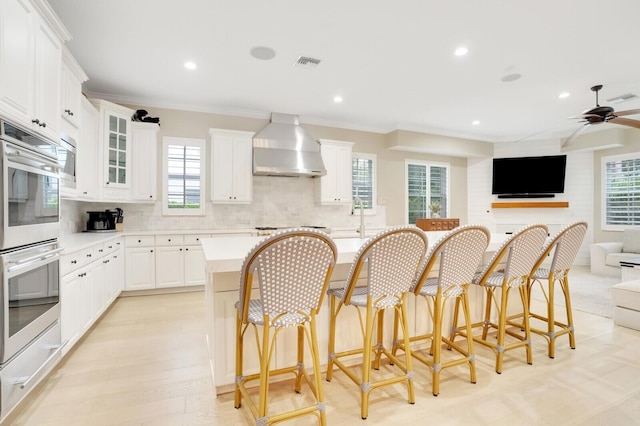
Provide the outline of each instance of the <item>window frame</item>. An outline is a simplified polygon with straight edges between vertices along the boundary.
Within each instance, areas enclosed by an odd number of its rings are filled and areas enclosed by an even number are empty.
[[[428,172],[426,176],[430,176],[430,168],[433,167],[446,168],[446,192],[445,196],[446,200],[445,207],[446,216],[451,216],[451,165],[448,163],[409,159],[405,159],[404,199],[405,201],[404,219],[406,224],[415,225],[415,223],[409,223],[409,166],[412,165],[422,166],[426,167]],[[431,200],[430,188],[430,182],[426,181],[426,187],[427,191],[426,198]],[[426,207],[426,213],[429,213],[428,205]],[[430,218],[430,213],[426,216]]]
[[[600,199],[601,229],[604,231],[622,231],[631,227],[636,227],[640,225],[640,221],[636,224],[631,223],[619,224],[607,224],[607,201],[608,197],[607,184],[608,177],[607,170],[607,164],[613,162],[629,160],[636,160],[640,161],[640,153],[636,152],[632,153],[628,153],[608,156],[603,156],[601,159],[601,192]],[[640,167],[639,165],[637,174],[640,178]],[[639,187],[637,193],[640,200],[640,189]]]
[[[206,205],[205,201],[206,187],[206,181],[205,177],[206,173],[205,165],[206,153],[206,143],[205,139],[186,138],[165,136],[163,139],[163,153],[162,157],[163,177],[162,215],[167,216],[204,216]],[[169,145],[174,145],[196,147],[200,148],[200,174],[199,178],[200,184],[200,208],[169,208],[168,203],[169,199],[168,192],[168,151]]]
[[[359,214],[359,206],[355,206],[356,188],[355,183],[356,181],[353,177],[354,168],[353,165],[355,160],[359,159],[368,160],[372,162],[371,198],[372,202],[370,208],[365,208],[363,214],[368,215],[376,215],[377,193],[377,154],[354,152],[352,154],[352,168],[351,166],[352,184],[353,214]]]

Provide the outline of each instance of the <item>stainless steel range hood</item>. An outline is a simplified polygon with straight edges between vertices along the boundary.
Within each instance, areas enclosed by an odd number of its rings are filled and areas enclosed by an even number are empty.
[[[298,116],[289,114],[271,113],[271,123],[253,136],[253,175],[309,177],[324,176],[326,172],[320,151],[320,143],[299,125]]]

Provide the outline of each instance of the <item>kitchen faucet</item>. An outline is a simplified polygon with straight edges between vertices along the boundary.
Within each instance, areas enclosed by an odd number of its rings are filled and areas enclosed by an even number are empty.
[[[354,198],[354,204],[357,202],[359,206],[360,214],[360,223],[359,230],[358,230],[360,238],[365,238],[365,234],[364,215],[364,211],[363,200],[357,196],[355,197]]]

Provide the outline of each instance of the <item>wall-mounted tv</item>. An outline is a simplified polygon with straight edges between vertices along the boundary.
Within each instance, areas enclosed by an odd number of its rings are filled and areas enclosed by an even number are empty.
[[[566,155],[556,155],[552,156],[523,157],[501,158],[493,158],[492,194],[496,194],[500,198],[531,198],[554,197],[554,194],[563,193],[564,191],[566,164]]]

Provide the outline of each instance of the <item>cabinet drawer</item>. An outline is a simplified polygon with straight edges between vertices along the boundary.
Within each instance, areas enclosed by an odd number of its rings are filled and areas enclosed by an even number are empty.
[[[138,236],[132,235],[134,236],[125,236],[125,243],[126,247],[153,247],[155,244],[155,236]]]
[[[173,234],[169,235],[156,235],[156,246],[172,246],[183,245],[184,243],[183,235],[179,234]]]
[[[122,238],[118,238],[104,243],[104,254],[106,255],[116,251],[122,246]]]
[[[202,239],[205,238],[209,238],[212,236],[209,234],[186,234],[188,235],[184,235],[184,244],[187,245],[200,245]]]

